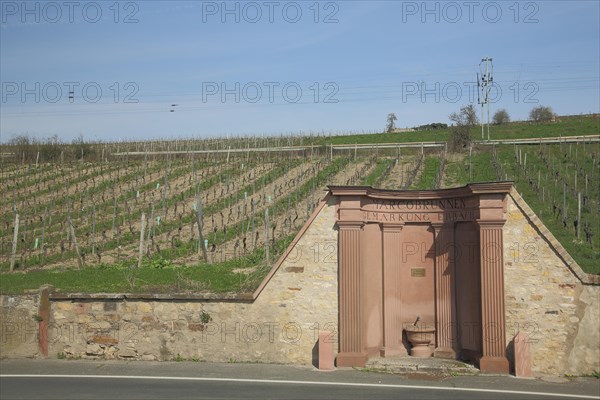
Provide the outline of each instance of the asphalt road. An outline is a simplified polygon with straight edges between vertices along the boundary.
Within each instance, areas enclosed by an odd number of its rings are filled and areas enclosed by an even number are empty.
[[[308,367],[256,364],[116,362],[49,360],[2,360],[0,364],[0,399],[237,399],[483,399],[537,399],[600,398],[600,381],[596,379],[578,379],[562,383],[552,383],[539,380],[524,380],[502,376],[480,376],[440,378],[424,376],[410,378],[394,375],[343,369],[330,372],[320,372]]]

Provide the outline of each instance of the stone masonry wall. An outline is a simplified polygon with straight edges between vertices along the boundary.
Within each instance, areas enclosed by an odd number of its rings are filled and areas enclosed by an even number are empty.
[[[0,296],[0,358],[10,358],[33,357],[38,355],[38,322],[36,319],[39,302],[39,296],[35,294],[15,296],[5,295]]]
[[[254,302],[200,301],[173,300],[157,301],[108,300],[96,301],[53,301],[51,309],[49,356],[159,360],[187,359],[226,362],[258,362],[310,364],[313,360],[313,354],[319,331],[333,331],[332,339],[337,346],[338,305],[337,298],[337,235],[334,229],[335,224],[334,205],[330,199],[288,255]]]
[[[583,284],[578,275],[585,276],[576,264],[571,269],[559,253],[565,252],[515,191],[508,197],[507,214],[507,221],[504,228],[504,262],[507,344],[510,348],[510,342],[518,331],[526,332],[531,344],[533,373],[538,375],[589,374],[600,370],[600,286]]]

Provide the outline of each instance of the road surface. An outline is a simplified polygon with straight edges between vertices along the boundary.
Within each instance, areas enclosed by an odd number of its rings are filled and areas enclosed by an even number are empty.
[[[503,376],[479,376],[440,378],[429,376],[407,377],[348,369],[342,369],[330,372],[322,372],[306,367],[259,364],[230,364],[182,362],[152,362],[41,360],[2,360],[0,364],[0,399],[237,399],[492,399],[600,399],[600,381],[596,379],[578,379],[562,383],[554,383],[537,380],[524,380]]]

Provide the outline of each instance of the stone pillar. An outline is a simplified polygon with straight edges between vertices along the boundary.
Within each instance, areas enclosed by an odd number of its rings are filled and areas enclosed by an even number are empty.
[[[498,373],[509,373],[509,363],[506,356],[505,321],[504,288],[503,259],[503,230],[504,220],[477,220],[480,233],[480,252],[482,331],[482,349],[483,353],[480,363],[481,372]]]
[[[355,366],[364,367],[367,360],[367,355],[363,348],[361,324],[360,257],[360,238],[362,222],[348,221],[338,221],[339,233],[339,348],[337,359],[337,366]]]
[[[384,223],[383,226],[383,328],[384,337],[383,346],[381,350],[381,356],[407,355],[407,351],[402,342],[402,329],[401,312],[400,289],[401,247],[401,235],[403,224],[395,223]]]
[[[318,339],[318,366],[319,370],[324,370],[328,371],[334,369],[334,353],[333,346],[334,338],[332,333],[328,331],[319,332]]]
[[[49,298],[50,293],[54,290],[54,286],[46,284],[40,287],[39,297],[40,296],[38,311],[38,347],[40,354],[44,357],[48,357],[48,345],[49,341],[48,332],[51,304]]]
[[[457,353],[456,348],[457,344],[456,323],[456,300],[454,288],[455,284],[454,253],[454,223],[431,223],[434,229],[435,249],[435,292],[436,296],[435,300],[436,308],[436,348],[434,352],[434,356],[439,358],[456,359]]]

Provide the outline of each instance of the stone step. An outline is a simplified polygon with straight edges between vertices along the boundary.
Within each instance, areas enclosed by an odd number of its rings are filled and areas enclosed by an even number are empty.
[[[407,356],[405,357],[390,357],[384,358],[380,357],[371,359],[367,362],[366,367],[368,369],[400,374],[407,373],[417,373],[441,375],[477,375],[481,372],[477,368],[470,364],[455,360],[450,360],[435,358],[419,358]]]

